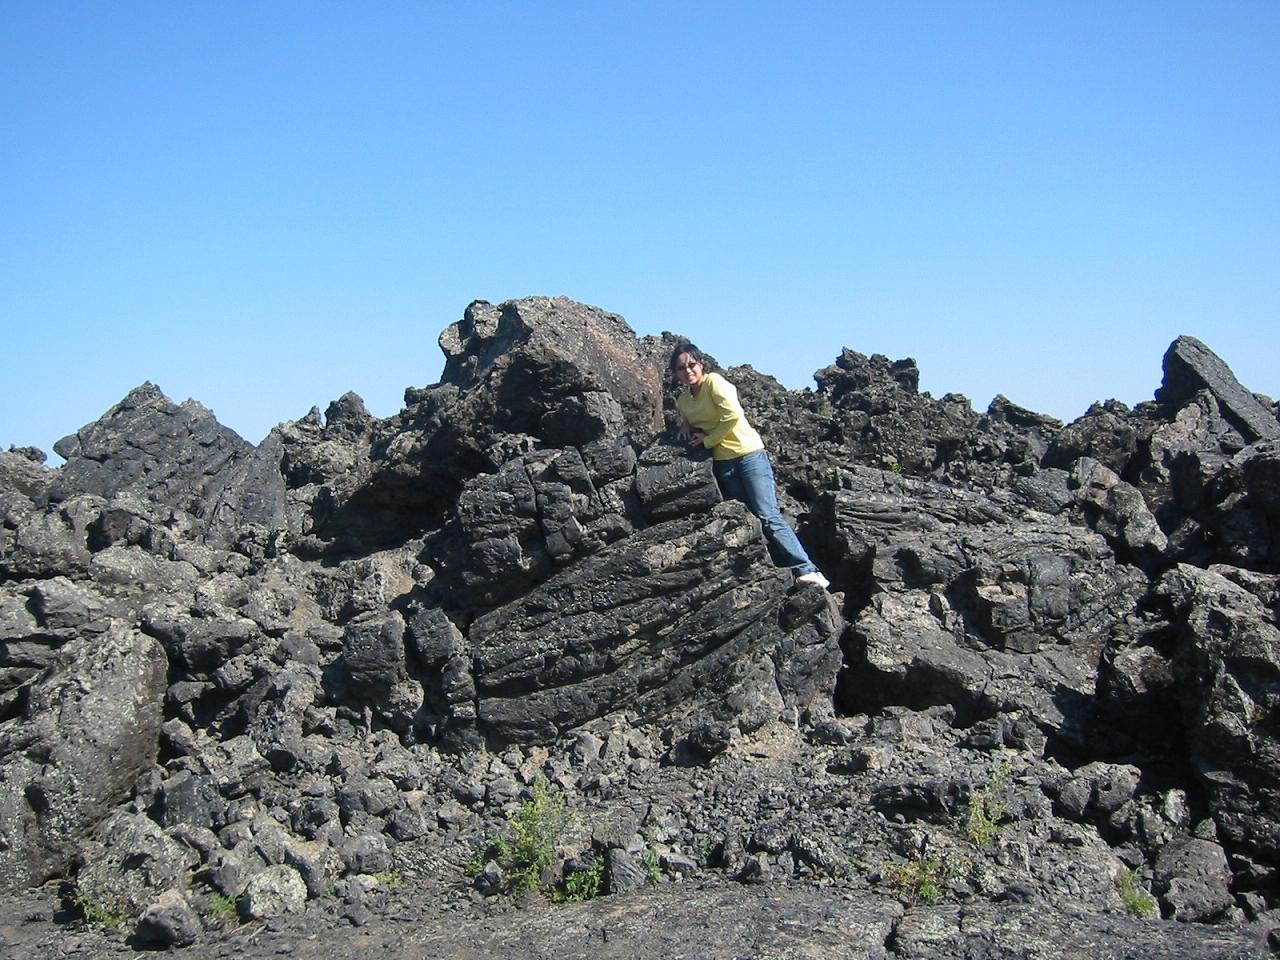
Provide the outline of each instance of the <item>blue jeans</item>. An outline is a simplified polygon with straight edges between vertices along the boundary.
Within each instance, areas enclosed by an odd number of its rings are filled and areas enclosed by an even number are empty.
[[[713,470],[724,497],[742,501],[761,521],[765,535],[781,557],[785,564],[797,577],[818,570],[800,543],[794,530],[780,512],[777,502],[774,476],[770,460],[765,450],[759,450],[731,460],[713,460]]]

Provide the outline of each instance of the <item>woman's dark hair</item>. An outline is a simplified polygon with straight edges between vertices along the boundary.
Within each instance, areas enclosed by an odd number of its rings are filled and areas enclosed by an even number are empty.
[[[680,355],[688,354],[692,360],[702,364],[706,368],[709,364],[707,358],[695,345],[688,341],[680,341],[674,348],[669,360],[669,372],[674,373]]]

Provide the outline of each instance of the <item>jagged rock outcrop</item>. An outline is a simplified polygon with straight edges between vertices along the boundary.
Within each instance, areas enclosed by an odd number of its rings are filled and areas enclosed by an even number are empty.
[[[852,600],[860,608],[851,622],[841,700],[847,711],[872,712],[896,703],[918,709],[948,703],[962,726],[1001,717],[1007,726],[1050,738],[1053,749],[1073,751],[1085,747],[1099,652],[1117,635],[1127,634],[1126,623],[1147,588],[1147,578],[1137,569],[1119,564],[1103,538],[1059,517],[1033,512],[1014,491],[983,495],[862,467],[844,473],[841,489],[825,496],[814,523],[829,534],[823,553],[844,582],[861,584],[866,593]]]
[[[259,449],[258,455],[225,484],[214,529],[225,544],[245,518],[287,535],[293,550],[308,554],[354,554],[371,542],[383,547],[402,540],[406,530],[419,535],[442,521],[465,481],[504,465],[512,456],[539,448],[581,447],[627,434],[638,443],[648,442],[663,426],[662,340],[638,339],[620,317],[562,298],[533,297],[496,306],[478,300],[439,339],[447,359],[444,379],[426,389],[406,389],[405,410],[387,422],[373,421],[353,394],[295,423],[281,425]]]
[[[199,518],[205,515],[210,505],[210,482],[231,464],[249,454],[253,446],[219,423],[210,411],[195,401],[173,404],[152,382],[137,387],[98,421],[59,441],[53,449],[67,460],[48,490],[50,500],[57,502],[88,493],[108,499],[123,494],[132,494],[144,502],[180,509]]]
[[[400,414],[378,420],[350,393],[248,446],[195,403],[174,404],[148,383],[58,447],[68,463],[50,470],[33,451],[0,452],[0,871],[10,898],[50,878],[74,885],[82,908],[130,921],[134,944],[179,947],[228,936],[227,904],[298,951],[335,922],[367,928],[385,911],[418,918],[422,946],[454,952],[576,948],[570,916],[601,925],[617,945],[661,914],[674,942],[694,936],[706,911],[734,909],[742,922],[698,955],[778,951],[895,956],[1099,952],[1146,943],[1147,955],[1258,956],[1279,919],[1275,706],[1280,694],[1280,419],[1200,342],[1184,336],[1170,348],[1157,400],[1133,408],[1108,400],[1067,426],[998,396],[979,414],[963,396],[920,394],[916,363],[845,351],[803,392],[744,366],[728,371],[774,456],[781,500],[833,587],[795,589],[742,504],[722,501],[706,455],[674,443],[665,361],[676,336],[637,337],[619,316],[561,298],[533,297],[497,305],[477,301],[441,336],[442,382],[408,390]],[[534,883],[564,894],[596,882],[608,901],[525,917],[520,933],[478,902],[516,888],[499,838],[537,801],[570,808]],[[1125,914],[1145,901],[1165,919],[1145,926]],[[805,922],[804,936],[776,926],[779,915]],[[0,936],[21,943],[28,932],[0,921]]]
[[[1181,409],[1201,391],[1208,391],[1215,399],[1223,415],[1248,443],[1280,439],[1280,426],[1273,405],[1263,401],[1241,385],[1224,362],[1201,341],[1191,336],[1180,336],[1168,349],[1163,359],[1164,377],[1162,385],[1156,392],[1156,402],[1167,410],[1173,411]]]
[[[794,394],[749,367],[732,368],[728,375],[737,385],[746,412],[767,438],[784,488],[794,487],[800,499],[812,499],[830,483],[832,465],[854,462],[912,476],[929,476],[943,480],[1005,485],[1017,477],[1034,473],[1060,422],[1017,406],[1002,396],[994,399],[985,415],[976,414],[965,396],[949,393],[938,400],[918,391],[919,373],[913,360],[892,361],[880,354],[868,357],[846,348],[836,363],[815,373],[816,390]]]

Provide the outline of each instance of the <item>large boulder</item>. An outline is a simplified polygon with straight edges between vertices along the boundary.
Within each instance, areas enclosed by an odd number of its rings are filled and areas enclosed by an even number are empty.
[[[1240,384],[1228,366],[1200,340],[1190,336],[1180,336],[1170,345],[1163,358],[1164,382],[1156,394],[1157,403],[1168,410],[1176,410],[1186,405],[1199,391],[1206,390],[1214,397],[1222,414],[1247,442],[1280,439],[1280,423],[1274,409]]]
[[[405,621],[399,613],[394,611],[387,615],[368,614],[357,618],[347,625],[343,635],[342,676],[343,691],[347,697],[375,711],[380,718],[394,729],[407,730],[423,703],[422,685],[410,677],[408,655],[405,639]]]
[[[0,531],[0,577],[14,580],[54,577],[59,575],[83,576],[92,558],[88,543],[90,526],[99,519],[104,502],[101,497],[87,494],[70,497],[62,502],[38,508],[32,502],[14,498],[20,507],[6,512],[4,529]]]
[[[575,445],[632,429],[642,441],[661,429],[662,367],[638,341],[633,331],[620,316],[562,298],[535,297],[493,305],[479,300],[470,305],[460,321],[450,326],[439,339],[447,360],[442,382],[467,391],[484,384],[476,397],[492,415],[488,430],[536,435],[553,446]]]
[[[53,664],[59,647],[77,637],[94,637],[106,632],[110,626],[110,601],[90,585],[61,576],[35,582],[20,588],[0,589],[0,693],[18,686]]]
[[[546,448],[584,448],[625,435],[644,445],[663,428],[664,339],[638,338],[620,316],[562,298],[535,297],[494,305],[478,300],[439,339],[447,360],[443,381],[426,388],[406,390],[404,410],[397,416],[336,438],[331,421],[321,430],[318,415],[305,431],[291,429],[283,436],[290,501],[308,485],[309,515],[296,524],[309,531],[308,552],[350,554],[416,537],[445,519],[465,483],[480,474],[494,472],[516,457]],[[318,457],[319,444],[332,453],[355,453],[348,469],[340,475],[333,472],[334,456]]]
[[[509,460],[495,473],[482,474],[466,482],[458,499],[453,534],[438,546],[434,562],[448,575],[451,589],[449,604],[454,607],[486,610],[511,599],[550,576],[552,572],[629,534],[640,517],[632,490],[635,484],[636,454],[624,438],[607,438],[579,448],[537,451]],[[708,471],[701,487],[715,484]]]
[[[1249,569],[1273,573],[1280,572],[1280,441],[1266,441],[1253,444],[1228,459],[1204,457],[1189,458],[1187,473],[1196,478],[1196,516],[1203,529],[1203,543],[1210,552],[1209,559]]]
[[[56,473],[43,465],[43,460],[33,459],[16,451],[0,451],[0,530],[13,529],[47,501],[47,489]]]
[[[285,451],[278,427],[248,455],[237,459],[219,478],[218,486],[211,494],[207,540],[217,546],[261,554],[275,551],[282,533],[287,532],[297,537],[307,532],[300,521],[290,525],[289,499],[285,477]]]
[[[184,891],[188,884],[188,871],[198,863],[198,857],[193,850],[167,835],[161,827],[145,815],[114,811],[100,824],[78,850],[77,891],[83,901],[89,901],[113,914],[130,918],[137,917],[160,895],[170,890]]]
[[[103,636],[69,642],[59,652],[57,662],[26,688],[19,711],[0,726],[0,889],[38,884],[64,874],[82,837],[114,807],[128,797],[140,775],[156,761],[167,667],[163,651],[154,639],[117,625]]]
[[[595,717],[618,711],[680,727],[713,720],[751,730],[786,711],[829,702],[839,660],[840,620],[823,592],[816,589],[790,592],[791,574],[772,565],[758,521],[737,501],[729,501],[704,514],[657,524],[569,567],[515,601],[478,619],[470,629],[480,729],[491,742],[547,742]]]
[[[1068,469],[1081,457],[1089,457],[1103,464],[1120,476],[1126,476],[1130,462],[1137,452],[1146,425],[1135,421],[1131,408],[1112,398],[1104,403],[1095,403],[1080,417],[1055,433],[1044,460],[1045,467]]]

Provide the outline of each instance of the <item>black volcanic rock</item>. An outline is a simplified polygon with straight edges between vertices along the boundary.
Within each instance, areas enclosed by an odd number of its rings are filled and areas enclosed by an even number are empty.
[[[1178,633],[1174,663],[1178,695],[1185,715],[1192,763],[1204,786],[1219,833],[1244,864],[1252,882],[1264,882],[1280,859],[1280,742],[1275,725],[1275,711],[1280,702],[1280,631],[1257,598],[1217,573],[1183,565],[1168,573],[1159,586],[1160,595],[1172,601]]]
[[[354,954],[565,955],[731,954],[1260,956],[1279,917],[1275,708],[1280,700],[1280,487],[1273,407],[1241,386],[1204,344],[1182,337],[1169,351],[1158,402],[1098,404],[1068,426],[997,396],[981,414],[963,396],[920,393],[917,364],[844,349],[811,390],[792,391],[748,366],[727,371],[775,461],[780,504],[833,584],[801,588],[772,563],[758,523],[739,502],[723,501],[705,454],[676,444],[668,355],[678,336],[637,337],[619,316],[561,298],[473,304],[442,336],[442,382],[406,391],[404,410],[380,420],[348,393],[248,446],[195,403],[174,404],[148,383],[58,447],[68,463],[52,470],[27,451],[0,452],[0,870],[6,884],[0,939],[21,955],[64,949],[103,957],[148,944],[250,956]],[[514,898],[520,867],[503,854],[532,808],[561,823],[536,881],[563,897],[597,877],[610,896],[570,907]],[[133,940],[30,918],[66,916],[51,879],[76,888],[82,906],[137,921]],[[1142,923],[1125,915],[1122,883],[1150,890],[1163,919]],[[257,924],[220,930],[214,915],[230,902]],[[707,916],[732,914],[730,926],[708,935]]]
[[[1208,390],[1217,401],[1225,416],[1243,435],[1247,443],[1262,440],[1280,439],[1280,425],[1275,410],[1241,385],[1226,364],[1203,343],[1194,337],[1180,336],[1169,348],[1164,357],[1164,382],[1156,394],[1156,402],[1167,410],[1181,409],[1199,390]]]
[[[398,417],[374,425],[359,447],[350,448],[357,462],[338,474],[324,463],[301,471],[286,466],[291,488],[304,492],[311,506],[300,524],[312,541],[308,550],[350,553],[361,550],[361,540],[387,546],[439,523],[469,477],[494,471],[513,456],[541,448],[581,447],[625,434],[644,444],[662,428],[663,340],[639,339],[619,316],[561,298],[532,297],[495,306],[478,300],[439,339],[447,360],[444,380],[430,388],[406,390],[406,408]],[[335,440],[333,423],[323,428],[326,441]]]
[[[1064,427],[1055,434],[1043,462],[1043,466],[1069,469],[1078,458],[1086,456],[1102,463],[1120,476],[1125,476],[1130,462],[1137,451],[1142,431],[1141,425],[1134,423],[1132,412],[1126,405],[1114,399],[1103,403],[1094,403],[1083,416]]]
[[[1059,517],[1027,515],[1016,495],[989,496],[861,467],[845,473],[841,489],[828,495],[819,507],[817,525],[831,534],[823,550],[841,581],[861,584],[861,592],[847,594],[851,624],[839,703],[847,712],[872,712],[897,703],[919,709],[946,703],[964,726],[1008,712],[1032,724],[1060,750],[1081,750],[1088,734],[1098,653],[1116,634],[1126,635],[1124,623],[1147,588],[1147,579],[1135,568],[1119,565],[1103,538]]]
[[[463,319],[449,327],[439,338],[447,359],[442,384],[454,385],[465,391],[483,384],[485,400],[494,413],[489,429],[499,432],[533,434],[556,446],[582,443],[631,429],[643,442],[661,427],[662,369],[620,317],[561,298],[529,298],[495,306],[479,300],[468,307]]]
[[[56,442],[54,450],[66,460],[48,492],[53,502],[88,493],[108,498],[127,493],[149,502],[171,506],[200,517],[207,513],[211,480],[237,460],[246,457],[254,447],[220,424],[208,409],[191,400],[176,405],[149,381],[136,388],[99,420]]]
[[[5,786],[0,804],[0,890],[38,884],[66,874],[82,837],[115,807],[127,801],[137,779],[150,769],[157,755],[165,682],[164,654],[149,637],[118,627],[104,636],[72,641],[61,651],[56,663],[24,687],[20,708],[0,724],[0,780]]]
[[[585,560],[534,589],[521,600],[477,619],[470,631],[480,730],[493,742],[546,742],[607,712],[626,711],[643,721],[678,726],[690,716],[733,724],[748,733],[786,710],[805,710],[816,698],[830,700],[840,657],[837,643],[842,625],[820,590],[815,599],[788,595],[790,575],[772,566],[759,526],[740,503],[730,501],[707,514],[653,526]]]

